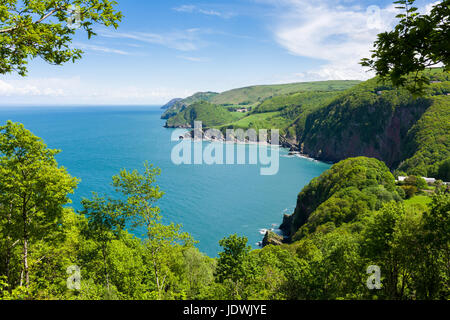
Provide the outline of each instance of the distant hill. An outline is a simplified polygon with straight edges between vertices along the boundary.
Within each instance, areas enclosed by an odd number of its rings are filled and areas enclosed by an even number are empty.
[[[163,110],[169,109],[171,107],[176,103],[184,99],[180,98],[176,98],[174,99],[173,99],[163,106],[160,108]]]
[[[202,100],[215,104],[236,109],[241,108],[254,108],[266,99],[276,96],[302,92],[321,91],[338,91],[347,89],[361,82],[359,81],[324,81],[322,82],[309,82],[274,85],[266,85],[254,86],[230,90],[219,94],[210,92],[202,93],[198,93],[192,96],[177,102],[162,115],[162,119],[169,119],[195,102]]]
[[[199,120],[203,121],[203,126],[208,127],[212,127],[220,125],[225,122],[231,122],[236,121],[240,114],[230,112],[226,109],[220,106],[212,104],[208,102],[204,101],[199,101],[194,103],[174,116],[167,120],[166,127],[171,128],[192,128],[194,124],[194,121]]]
[[[163,114],[161,118],[166,120],[174,116],[192,104],[199,101],[208,101],[213,97],[219,93],[209,92],[200,92],[181,100],[177,101],[170,106]]]
[[[426,96],[419,98],[414,98],[408,90],[395,88],[389,83],[380,82],[377,77],[364,82],[352,81],[335,81],[266,86],[257,86],[237,89],[218,94],[208,94],[203,99],[208,99],[208,103],[199,103],[203,97],[198,94],[190,98],[191,105],[184,104],[167,122],[168,127],[190,127],[195,120],[202,121],[204,126],[217,128],[224,131],[228,128],[280,129],[282,145],[319,160],[335,163],[348,158],[362,156],[371,157],[384,161],[391,170],[398,170],[398,173],[434,177],[446,176],[445,172],[446,164],[450,159],[450,76],[440,68],[427,71],[431,80]]]
[[[359,83],[359,81],[324,81],[322,82],[306,82],[275,85],[268,85],[254,86],[236,89],[224,92],[214,97],[209,101],[212,103],[222,105],[240,105],[255,106],[267,99],[272,97],[294,93],[317,91],[338,91],[347,89]]]
[[[312,180],[298,195],[297,204],[294,214],[285,216],[283,223],[280,228],[291,241],[297,241],[306,235],[314,232],[319,225],[331,224],[335,227],[356,220],[371,211],[380,209],[384,203],[395,200],[400,202],[401,198],[396,189],[395,180],[388,168],[383,162],[372,158],[359,157],[344,160],[335,165],[319,177]]]
[[[262,129],[272,128],[279,129],[284,136],[295,136],[295,131],[291,128],[296,122],[300,122],[299,119],[304,119],[312,112],[326,106],[330,102],[344,91],[312,91],[310,92],[304,92],[294,93],[272,97],[265,100],[254,108],[243,118],[233,123],[225,125],[227,127],[247,129],[247,128]]]

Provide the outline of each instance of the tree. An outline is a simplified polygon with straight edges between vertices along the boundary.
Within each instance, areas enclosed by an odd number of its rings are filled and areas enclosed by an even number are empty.
[[[363,233],[362,254],[368,261],[368,263],[380,266],[382,272],[383,294],[389,299],[397,299],[402,298],[402,294],[403,290],[398,289],[403,287],[405,279],[402,275],[401,260],[401,253],[392,249],[397,222],[405,215],[405,208],[403,204],[392,202],[385,205],[373,218],[369,223]]]
[[[404,10],[404,13],[397,15],[400,21],[393,31],[381,33],[375,43],[373,53],[370,59],[364,58],[360,64],[373,70],[383,79],[389,78],[395,86],[399,87],[403,86],[408,88],[413,94],[424,95],[424,87],[430,82],[428,77],[421,72],[428,68],[443,64],[445,72],[450,70],[450,25],[449,21],[450,13],[450,0],[445,0],[435,5],[429,14],[419,14],[416,7],[413,7],[415,0],[403,0],[393,2],[399,5],[398,9]]]
[[[450,157],[439,164],[438,173],[438,178],[443,180],[444,181],[449,182],[450,180]]]
[[[203,254],[196,248],[193,247],[188,249],[183,252],[184,262],[184,266],[189,297],[192,299],[202,298],[202,294],[206,291],[208,287],[214,280],[214,262],[216,261],[208,257]]]
[[[426,246],[428,251],[427,255],[426,264],[420,277],[423,285],[421,292],[423,298],[430,299],[449,299],[450,295],[450,204],[450,195],[436,195],[433,200],[430,211],[425,213],[423,218],[424,222],[424,231],[423,242]]]
[[[417,176],[408,176],[403,183],[403,185],[409,186],[413,186],[417,188],[419,190],[427,189],[428,187],[428,185],[425,179],[421,177]]]
[[[78,49],[72,49],[70,45],[77,28],[81,28],[86,31],[89,39],[96,34],[93,30],[93,24],[97,24],[117,28],[123,14],[115,9],[117,2],[109,0],[51,0],[27,1],[5,0],[0,5],[0,74],[15,72],[25,77],[27,71],[28,60],[39,57],[51,64],[60,65],[69,61],[75,61],[81,58],[83,52]]]
[[[220,246],[223,247],[223,252],[219,253],[218,267],[217,268],[216,274],[220,282],[222,282],[226,279],[230,279],[236,281],[242,278],[245,274],[245,261],[248,257],[251,249],[250,246],[247,246],[248,239],[245,237],[239,237],[236,235],[232,235],[227,238],[223,239],[219,241]]]
[[[218,282],[230,287],[230,295],[235,299],[242,299],[242,287],[248,284],[247,280],[251,278],[254,273],[255,266],[253,264],[252,258],[250,254],[251,247],[247,245],[248,241],[247,237],[239,237],[235,234],[219,241],[220,246],[223,247],[223,252],[219,252],[219,258],[215,275]]]
[[[156,184],[155,186],[156,178],[160,173],[160,169],[154,167],[146,162],[144,165],[145,170],[143,175],[136,170],[132,171],[123,170],[117,175],[113,177],[113,185],[117,192],[121,193],[126,199],[122,205],[130,222],[132,227],[137,228],[144,227],[146,232],[146,246],[149,260],[156,283],[159,298],[161,299],[168,282],[169,272],[166,260],[170,258],[171,250],[181,245],[189,247],[194,242],[188,233],[181,233],[181,225],[169,224],[171,225],[165,225],[161,223],[160,208],[155,204],[164,194]]]
[[[117,202],[100,197],[94,193],[92,200],[84,199],[83,198],[82,203],[84,210],[80,213],[86,216],[88,223],[87,238],[93,239],[100,247],[102,255],[104,267],[104,273],[107,289],[110,290],[110,281],[109,270],[107,262],[108,256],[108,246],[112,240],[117,239],[121,231],[125,226],[125,220],[120,207]]]
[[[63,167],[59,167],[54,157],[60,151],[48,149],[42,140],[35,136],[22,125],[8,121],[5,126],[0,127],[0,211],[2,216],[5,216],[11,232],[8,236],[11,242],[20,241],[23,246],[22,261],[23,265],[20,280],[20,286],[24,284],[28,288],[30,283],[29,272],[29,243],[37,239],[45,239],[53,230],[57,229],[63,216],[63,205],[71,202],[67,195],[73,192],[77,184],[77,179],[70,176]]]

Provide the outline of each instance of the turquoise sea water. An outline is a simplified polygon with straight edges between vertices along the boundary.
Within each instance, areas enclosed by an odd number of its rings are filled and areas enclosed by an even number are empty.
[[[262,240],[261,229],[269,229],[280,224],[284,213],[291,213],[295,207],[297,195],[306,184],[327,169],[329,165],[296,157],[288,157],[288,150],[281,149],[279,174],[272,176],[260,176],[260,165],[174,165],[171,160],[171,150],[178,143],[170,141],[173,129],[163,129],[164,121],[160,119],[161,111],[156,107],[0,107],[0,122],[2,126],[8,120],[22,123],[37,136],[42,137],[49,147],[64,151],[56,157],[59,164],[65,166],[70,174],[82,180],[75,194],[71,197],[75,208],[80,210],[80,200],[84,197],[89,197],[92,191],[100,193],[112,192],[111,179],[121,168],[140,169],[146,159],[163,171],[157,182],[166,194],[159,203],[165,223],[172,222],[182,224],[183,230],[190,233],[198,241],[200,250],[211,256],[216,256],[220,249],[218,241],[224,237],[234,233],[247,236],[253,248]],[[240,147],[247,148],[256,147],[248,146]]]

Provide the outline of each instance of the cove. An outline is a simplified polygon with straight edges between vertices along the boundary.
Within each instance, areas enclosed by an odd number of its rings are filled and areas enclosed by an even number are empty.
[[[293,212],[298,194],[305,185],[330,167],[330,165],[293,156],[288,156],[288,150],[280,149],[279,173],[272,176],[264,176],[260,174],[261,165],[175,165],[171,160],[171,152],[177,142],[171,141],[172,129],[163,128],[164,120],[160,120],[161,112],[158,107],[124,106],[106,106],[102,107],[0,107],[0,124],[5,124],[7,120],[23,123],[27,129],[43,139],[50,148],[63,150],[57,157],[59,164],[67,168],[70,174],[82,180],[72,198],[74,209],[81,209],[80,202],[83,197],[90,197],[92,191],[100,193],[109,193],[113,191],[110,185],[112,176],[118,173],[121,168],[141,169],[145,160],[162,169],[162,173],[157,182],[166,194],[159,203],[165,223],[172,222],[183,225],[183,231],[189,232],[198,242],[199,249],[214,258],[220,250],[219,240],[231,234],[248,237],[250,246],[257,248],[257,243],[262,240],[261,230],[273,228],[281,223],[283,214]],[[253,145],[241,145],[239,147],[249,149]]]

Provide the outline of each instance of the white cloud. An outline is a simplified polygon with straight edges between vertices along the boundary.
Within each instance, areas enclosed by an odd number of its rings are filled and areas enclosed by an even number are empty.
[[[34,79],[30,78],[23,78],[25,79],[11,80],[6,81],[0,80],[0,96],[5,97],[54,97],[60,97],[65,96],[68,88],[79,82],[79,78],[64,79],[50,78],[39,78]]]
[[[196,8],[196,6],[192,5],[184,5],[177,7],[176,7],[172,9],[178,12],[183,12],[190,13],[194,12],[194,11]]]
[[[208,58],[199,57],[185,56],[178,56],[178,58],[189,61],[194,62],[208,62],[211,60]]]
[[[144,86],[94,86],[84,82],[79,76],[73,78],[28,78],[4,80],[0,80],[0,90],[1,104],[43,103],[44,104],[141,104],[160,104],[165,103],[174,97],[187,97],[195,92],[185,89],[175,89],[162,87],[148,88]]]
[[[103,46],[89,44],[81,43],[73,43],[73,47],[80,48],[78,49],[93,51],[105,53],[111,53],[121,55],[129,55],[130,53],[125,51],[107,47]]]
[[[14,94],[15,90],[15,88],[11,85],[8,83],[4,81],[0,80],[0,94],[1,96],[5,96],[9,95]]]
[[[200,38],[200,35],[209,31],[196,28],[193,28],[184,30],[158,34],[159,33],[143,32],[121,32],[99,31],[99,35],[109,38],[124,39],[133,40],[144,43],[161,45],[163,46],[181,51],[194,51],[205,44]]]
[[[427,14],[430,14],[432,9],[433,9],[434,6],[442,2],[443,1],[438,1],[431,3],[425,6],[425,11],[423,11]]]
[[[305,0],[258,0],[262,2],[271,4],[276,7],[275,27],[271,27],[276,41],[294,55],[323,60],[323,65],[318,71],[302,73],[303,80],[352,79],[366,79],[372,76],[358,64],[363,57],[370,57],[370,52],[373,48],[373,43],[379,33],[390,30],[395,24],[395,17],[398,13],[393,4],[383,8],[373,6],[362,8],[358,6],[348,6],[336,5],[336,1],[326,0],[318,0],[313,2]]]
[[[233,13],[229,12],[223,12],[218,10],[201,8],[197,6],[193,5],[181,5],[181,6],[173,8],[173,10],[178,12],[185,13],[197,13],[206,15],[219,17],[227,19],[233,17],[234,15]]]
[[[146,88],[134,86],[125,86],[127,87],[97,89],[85,93],[83,99],[89,102],[116,103],[146,103],[150,104],[166,102],[174,97],[186,97],[194,93],[194,92],[187,90],[179,90],[161,87],[159,88]]]
[[[213,10],[209,10],[199,9],[199,12],[203,14],[208,15],[222,17],[223,15],[223,14],[217,11]]]

